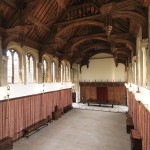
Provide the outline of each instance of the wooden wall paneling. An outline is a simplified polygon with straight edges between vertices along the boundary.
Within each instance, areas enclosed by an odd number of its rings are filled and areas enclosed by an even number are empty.
[[[53,106],[54,106],[54,102],[53,98],[54,96],[54,92],[50,92],[52,93],[49,93],[51,102],[52,105],[51,104],[52,113],[54,111],[54,107]]]
[[[3,136],[2,137],[3,124],[2,125],[3,121],[2,123],[3,118],[3,114],[2,103],[0,101],[0,140],[1,140]]]
[[[45,93],[44,96],[45,105],[46,111],[46,116],[50,115],[50,100],[48,98],[48,93]]]
[[[60,93],[60,108],[63,108],[65,102],[64,101],[65,97],[65,93],[64,90],[61,90]]]
[[[134,96],[130,91],[129,96],[131,99],[129,101],[129,110],[130,108],[129,112],[133,113],[132,114],[133,121],[135,129],[139,129],[138,130],[140,133],[142,140],[142,150],[149,150],[150,148],[150,114],[148,110],[146,110],[146,109],[142,103],[136,101]]]
[[[52,111],[54,111],[54,107],[57,105],[61,108],[71,104],[72,102],[72,93],[71,89],[67,89],[69,90],[65,90],[47,93],[36,95],[20,98],[14,99],[9,101],[4,101],[0,102],[0,139],[9,136],[13,137],[13,140],[15,140],[22,136],[22,130],[27,127],[47,117],[47,116],[52,114]]]
[[[86,102],[90,97],[90,92],[89,94],[90,88],[89,86],[86,86],[85,91],[86,95],[85,96]]]
[[[58,105],[57,102],[56,95],[57,97],[56,92],[53,92],[53,112],[56,105]]]
[[[13,102],[14,107],[13,105],[14,111],[14,115],[13,116],[14,122],[14,126],[13,129],[14,127],[13,133],[14,131],[13,139],[15,140],[17,138],[17,134],[18,122],[19,118],[18,117],[18,101],[14,100],[15,101],[11,101],[11,104]],[[9,118],[10,118],[10,117],[9,116]],[[10,123],[10,122],[9,121],[9,123]],[[10,131],[9,130],[9,132],[10,132]],[[9,134],[8,133],[8,135],[9,135]]]
[[[108,103],[113,104],[114,102],[114,87],[107,87],[108,91]]]
[[[7,109],[7,105],[6,101],[3,103],[2,104],[3,109],[2,107],[3,111],[2,114],[3,112],[3,118],[2,116],[3,121],[2,119],[3,123],[3,128],[2,133],[3,137],[6,137],[8,134],[8,126],[7,128],[8,124],[8,116],[7,112],[8,114]]]
[[[97,87],[102,87],[100,86],[107,87],[108,93],[108,103],[118,104],[122,105],[126,105],[126,87],[125,89],[124,85],[116,83],[112,82],[114,83],[88,83],[84,84],[86,83],[81,83],[80,86],[80,92],[81,98],[85,99],[87,100],[91,98],[93,99],[97,99]],[[82,102],[82,99],[81,100]]]
[[[137,101],[137,109],[138,107],[137,112],[137,128],[139,131],[140,125],[139,127],[140,123],[140,112],[139,114],[140,109],[140,105]]]
[[[149,150],[150,148],[150,114],[148,114],[148,125],[147,134],[148,132],[147,137],[147,141],[148,139],[147,144],[147,150]]]
[[[145,150],[147,150],[147,140],[148,142],[147,136],[148,122],[148,114],[145,109],[144,121],[145,119],[144,126],[144,136],[143,141],[144,139]]]
[[[81,100],[82,102],[84,98],[85,100],[85,87],[84,86],[80,86],[80,94]]]
[[[95,100],[97,99],[96,87],[93,86],[90,88],[91,92],[91,98]]]

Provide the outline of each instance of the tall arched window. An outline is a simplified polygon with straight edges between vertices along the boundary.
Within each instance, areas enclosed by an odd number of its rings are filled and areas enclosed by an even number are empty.
[[[8,75],[7,73],[7,79],[8,83],[19,83],[19,58],[18,54],[15,50],[11,49],[12,50],[8,50],[7,53],[8,58],[7,71]]]
[[[34,63],[33,56],[31,54],[27,54],[26,57],[26,82],[29,83],[33,83],[34,81]]]
[[[61,83],[63,80],[63,65],[61,63],[61,67],[60,70],[61,68],[60,73]]]
[[[52,82],[55,82],[55,64],[56,63],[52,62],[51,67],[51,72],[52,78]]]
[[[43,57],[43,63],[42,61],[43,65],[43,82],[47,82],[47,63],[45,59]]]
[[[65,68],[66,72],[66,80],[64,81],[69,81],[69,69],[67,65],[66,66],[66,70]]]

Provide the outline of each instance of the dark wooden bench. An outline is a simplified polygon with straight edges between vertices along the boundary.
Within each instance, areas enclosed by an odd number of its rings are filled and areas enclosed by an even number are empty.
[[[48,126],[49,119],[47,118],[45,119],[43,119],[38,122],[36,122],[36,123],[29,126],[23,130],[23,135],[28,138],[30,136],[41,129],[46,126]]]
[[[72,105],[71,104],[63,108],[63,112],[66,113],[72,109]]]
[[[59,119],[62,115],[62,109],[60,109],[62,108],[58,109],[52,112],[52,119],[55,120]]]
[[[0,140],[0,150],[8,150],[13,149],[13,139],[10,137],[6,137]]]
[[[113,104],[106,103],[102,101],[94,100],[96,101],[87,101],[89,107],[90,105],[92,106],[95,105],[93,106],[106,107],[112,107],[113,109]]]
[[[131,131],[131,130],[135,128],[134,127],[132,119],[129,115],[126,119],[126,131],[129,135]]]
[[[142,150],[142,139],[138,130],[134,129],[132,129],[130,134],[131,142],[131,150]]]

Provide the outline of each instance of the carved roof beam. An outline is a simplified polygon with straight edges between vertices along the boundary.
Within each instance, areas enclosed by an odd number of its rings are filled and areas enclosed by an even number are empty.
[[[66,7],[63,0],[54,0],[57,2],[58,6],[59,7],[63,9]]]
[[[22,11],[22,16],[23,20],[27,19],[27,17],[31,15],[31,13],[37,5],[42,4],[40,3],[44,2],[44,0],[35,0],[33,1],[28,4],[27,5]],[[20,21],[18,20],[19,18],[17,12],[14,17],[13,15],[13,19],[11,18],[10,17],[9,24],[11,26],[12,26],[15,20],[16,21]]]
[[[37,26],[46,30],[46,31],[51,32],[49,28],[44,24],[39,21],[34,17],[31,15],[30,14],[27,18],[28,20]]]
[[[73,6],[68,8],[65,12],[65,14],[66,14],[73,10],[77,10],[81,9],[85,7],[92,6],[98,9],[100,8],[94,3],[92,2],[88,2],[78,5]],[[61,1],[62,0],[60,0],[60,1]],[[94,0],[92,0],[92,1],[93,1]]]
[[[1,27],[0,28],[0,35],[3,35],[6,31],[7,30]]]
[[[97,21],[87,20],[83,20],[85,21],[81,21],[73,23],[72,23],[61,29],[56,33],[55,37],[58,37],[59,36],[68,30],[68,29],[73,28],[78,28],[84,26],[82,27],[87,26],[95,26],[104,27],[104,23]]]
[[[95,40],[107,41],[107,38],[100,37],[95,36],[91,37],[89,37],[91,38],[87,37],[76,42],[72,44],[68,50],[69,52],[70,50],[71,54],[72,56],[75,48],[75,47],[79,45],[88,40],[97,39]],[[128,48],[130,48],[131,51],[132,49],[135,54],[135,44],[133,43],[129,40],[120,38],[121,39],[113,39],[114,42],[118,43],[122,43],[126,44]]]
[[[93,44],[85,45],[81,46],[81,50],[82,48],[83,50],[91,47],[92,46],[99,47],[100,46],[104,46],[109,47],[111,46],[107,44],[109,43],[104,42],[106,43]]]
[[[121,54],[127,57],[130,57],[130,53],[128,53],[124,51],[115,51],[115,54],[119,55],[120,54]]]
[[[100,33],[96,34],[91,34],[83,36],[77,37],[73,37],[71,41],[73,42],[71,43],[73,43],[80,40],[86,38],[87,37],[91,38],[90,37],[96,36],[103,37],[107,37],[106,33]]]
[[[1,2],[12,8],[16,8],[18,6],[11,0],[1,0]]]
[[[58,27],[63,26],[64,26],[78,22],[78,23],[82,21],[88,20],[92,20],[90,21],[94,20],[93,21],[98,18],[104,18],[105,15],[101,14],[96,14],[98,15],[95,15],[84,17],[77,19],[72,20],[70,21],[66,21],[58,23],[55,23],[54,26],[58,28]]]

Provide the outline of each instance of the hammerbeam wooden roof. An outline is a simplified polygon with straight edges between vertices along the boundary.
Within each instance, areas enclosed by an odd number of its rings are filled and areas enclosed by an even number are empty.
[[[14,41],[19,42],[21,46],[26,45],[38,49],[40,56],[39,60],[41,61],[43,54],[47,53],[58,57],[60,61],[63,59],[67,59],[71,64],[76,63],[80,64],[81,67],[89,64],[89,59],[94,55],[100,53],[107,53],[112,55],[116,64],[123,63],[126,67],[131,60],[131,56],[136,55],[136,48],[135,44],[138,31],[141,26],[143,33],[142,37],[147,38],[148,19],[147,13],[150,0],[0,0],[0,35],[2,38],[2,44],[3,54],[5,55],[7,46],[10,41]],[[112,30],[108,36],[106,33],[106,28],[105,28],[107,24],[111,24]],[[107,17],[112,18],[108,21]]]

